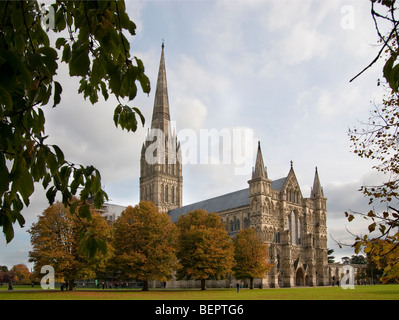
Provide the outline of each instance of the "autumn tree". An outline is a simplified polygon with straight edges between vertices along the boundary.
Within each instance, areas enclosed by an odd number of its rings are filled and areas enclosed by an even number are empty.
[[[177,224],[179,231],[179,249],[178,256],[181,266],[177,272],[177,279],[190,279],[201,280],[201,290],[206,290],[206,279],[220,279],[231,273],[234,260],[234,250],[232,241],[225,229],[225,226],[218,215],[214,213],[208,213],[204,210],[195,210],[179,217]]]
[[[272,264],[267,263],[268,253],[268,246],[263,243],[253,228],[247,228],[239,231],[237,235],[233,238],[234,244],[234,255],[235,263],[233,269],[234,275],[236,279],[250,279],[250,289],[254,289],[254,278],[262,278],[270,271],[273,266]]]
[[[147,201],[143,201],[134,207],[130,206],[122,212],[121,216],[117,220],[114,225],[114,230],[113,245],[115,249],[115,254],[113,262],[119,272],[121,270],[123,275],[129,278],[134,278],[143,282],[143,291],[149,291],[148,282],[154,280],[165,281],[171,279],[173,272],[177,266],[176,250],[177,252],[177,228],[171,221],[169,216],[165,213],[160,213],[154,203]]]
[[[94,278],[97,271],[105,268],[106,261],[111,257],[112,249],[110,245],[111,229],[105,219],[95,210],[91,209],[90,217],[82,218],[77,215],[70,214],[70,210],[61,203],[57,202],[46,209],[43,213],[28,231],[31,235],[31,239],[32,251],[29,252],[30,262],[35,262],[34,275],[40,278],[40,271],[42,266],[46,265],[50,265],[55,269],[55,278],[59,280],[66,279],[70,284],[69,289],[72,290],[75,279],[81,279]],[[84,248],[78,244],[84,240],[87,244]],[[99,247],[103,249],[101,251],[95,250]]]
[[[20,284],[29,284],[31,281],[31,277],[30,279],[31,274],[28,268],[25,264],[16,264],[18,265],[14,265],[12,269],[10,270],[14,275],[15,276],[14,281]]]
[[[66,160],[62,151],[57,145],[46,144],[45,121],[44,109],[54,107],[60,104],[62,95],[62,79],[56,80],[59,64],[64,62],[68,67],[70,77],[76,77],[80,82],[79,92],[94,105],[101,94],[106,101],[111,94],[118,100],[113,119],[115,124],[129,131],[135,131],[138,124],[138,117],[144,125],[144,118],[139,109],[129,103],[136,97],[138,84],[146,94],[150,92],[150,82],[144,72],[143,62],[138,57],[132,57],[130,45],[126,37],[128,33],[134,36],[136,27],[127,14],[124,1],[70,1],[58,0],[46,8],[36,1],[27,0],[23,1],[0,1],[0,182],[0,224],[8,244],[14,236],[13,226],[17,221],[22,228],[25,220],[21,213],[24,206],[28,206],[30,197],[34,191],[34,182],[40,182],[45,190],[49,204],[53,204],[58,193],[64,205],[71,205],[73,196],[77,195],[82,201],[84,214],[90,213],[84,201],[92,197],[95,207],[100,209],[107,195],[102,188],[100,172],[91,165],[86,166]]]
[[[8,283],[13,280],[14,276],[14,274],[9,271],[7,266],[0,266],[0,285],[1,287],[3,283]]]
[[[378,210],[374,208],[367,212],[352,211],[344,213],[350,222],[358,215],[370,221],[367,234],[361,236],[357,234],[354,245],[355,253],[362,251],[366,254],[371,263],[375,263],[376,267],[384,270],[380,281],[387,282],[393,279],[399,281],[399,207],[398,203],[399,197],[399,154],[398,150],[399,132],[399,54],[398,46],[399,40],[399,21],[397,17],[397,4],[395,0],[371,0],[371,13],[379,39],[380,49],[374,60],[354,78],[356,78],[380,59],[384,59],[383,80],[378,79],[378,84],[386,91],[381,103],[376,104],[367,122],[362,124],[362,128],[354,128],[348,132],[354,148],[354,153],[363,158],[372,160],[376,164],[372,167],[383,174],[386,180],[378,185],[365,185],[361,187],[361,192],[369,198],[369,204],[375,204],[379,202],[385,205],[385,209]]]

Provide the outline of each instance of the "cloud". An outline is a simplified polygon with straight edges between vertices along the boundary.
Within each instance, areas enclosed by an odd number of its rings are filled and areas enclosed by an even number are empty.
[[[324,186],[324,192],[327,198],[327,221],[328,247],[335,250],[335,255],[340,257],[345,256],[350,256],[355,254],[354,250],[351,246],[355,241],[355,236],[361,236],[368,233],[368,225],[372,222],[356,215],[353,221],[349,222],[345,216],[345,212],[355,212],[366,213],[371,210],[384,210],[386,205],[376,203],[371,206],[368,203],[368,198],[363,195],[359,190],[362,185],[378,184],[384,181],[384,176],[379,172],[369,171],[357,180],[342,182],[330,182]],[[342,244],[346,244],[341,250],[336,241]]]
[[[198,132],[205,124],[205,120],[208,113],[208,108],[197,98],[179,97],[175,99],[174,105],[175,113],[175,117],[177,125],[180,129],[189,128],[194,130]]]
[[[275,44],[274,49],[275,50],[280,53],[281,64],[282,63],[289,65],[293,65],[309,61],[314,58],[325,57],[328,52],[332,42],[330,37],[320,33],[307,22],[301,22],[291,29],[289,35]]]

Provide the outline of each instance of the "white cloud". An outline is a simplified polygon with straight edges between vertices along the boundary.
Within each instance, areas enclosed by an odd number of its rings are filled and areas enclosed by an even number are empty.
[[[178,128],[182,129],[189,128],[198,131],[202,128],[204,128],[205,122],[206,117],[208,113],[208,108],[199,99],[195,98],[190,98],[178,97],[174,102],[175,117]]]
[[[324,58],[329,50],[332,42],[331,37],[320,33],[307,22],[301,22],[289,31],[290,32],[288,36],[275,43],[274,50],[279,53],[281,59],[281,63],[291,65],[293,65],[309,61],[314,58]]]
[[[136,27],[136,36],[134,37],[138,37],[140,38],[143,33],[145,25],[145,24],[142,17],[142,13],[145,9],[146,3],[145,1],[128,1],[127,5],[126,6],[126,11],[129,16],[130,20],[131,20],[135,23]]]

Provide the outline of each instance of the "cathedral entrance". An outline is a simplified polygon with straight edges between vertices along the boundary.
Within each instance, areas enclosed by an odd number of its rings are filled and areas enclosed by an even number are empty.
[[[303,268],[299,268],[296,273],[296,283],[295,281],[296,286],[304,286],[305,284],[304,277],[304,273]]]

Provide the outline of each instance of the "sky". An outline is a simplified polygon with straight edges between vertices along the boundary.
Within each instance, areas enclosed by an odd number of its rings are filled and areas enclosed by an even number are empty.
[[[369,1],[353,0],[318,0],[312,1],[300,0],[152,1],[127,1],[127,12],[137,27],[135,36],[129,36],[131,54],[143,60],[152,88],[150,95],[140,92],[129,105],[139,107],[146,119],[145,125],[132,134],[115,127],[112,117],[117,103],[112,97],[93,106],[78,93],[78,79],[69,77],[65,64],[59,63],[58,77],[63,87],[61,103],[55,108],[45,107],[47,142],[61,147],[67,160],[84,165],[94,165],[101,172],[103,186],[113,204],[134,205],[139,201],[139,165],[140,153],[151,118],[162,42],[164,42],[171,119],[178,134],[190,130],[199,138],[202,131],[252,132],[252,153],[244,153],[254,164],[257,144],[260,140],[265,165],[270,179],[274,180],[287,176],[291,160],[304,197],[309,197],[316,165],[327,202],[328,248],[333,248],[337,263],[344,256],[354,255],[352,247],[339,248],[334,239],[349,244],[355,242],[352,234],[366,233],[368,224],[357,218],[349,224],[344,215],[345,210],[369,211],[368,202],[358,190],[363,185],[381,181],[381,177],[371,169],[373,164],[352,153],[348,129],[361,126],[359,122],[367,120],[374,103],[381,101],[381,88],[377,86],[377,79],[382,77],[382,63],[378,63],[352,82],[352,78],[372,61],[378,52],[376,31],[371,17]],[[246,188],[251,175],[251,169],[237,170],[242,164],[234,162],[213,164],[198,162],[183,164],[183,205]],[[15,224],[15,238],[6,246],[4,237],[0,237],[0,264],[10,267],[21,262],[32,268],[28,260],[31,240],[27,231],[48,205],[43,189],[40,184],[35,187],[30,206],[22,211],[26,221],[24,229]],[[234,140],[232,145],[238,152],[243,145]]]

